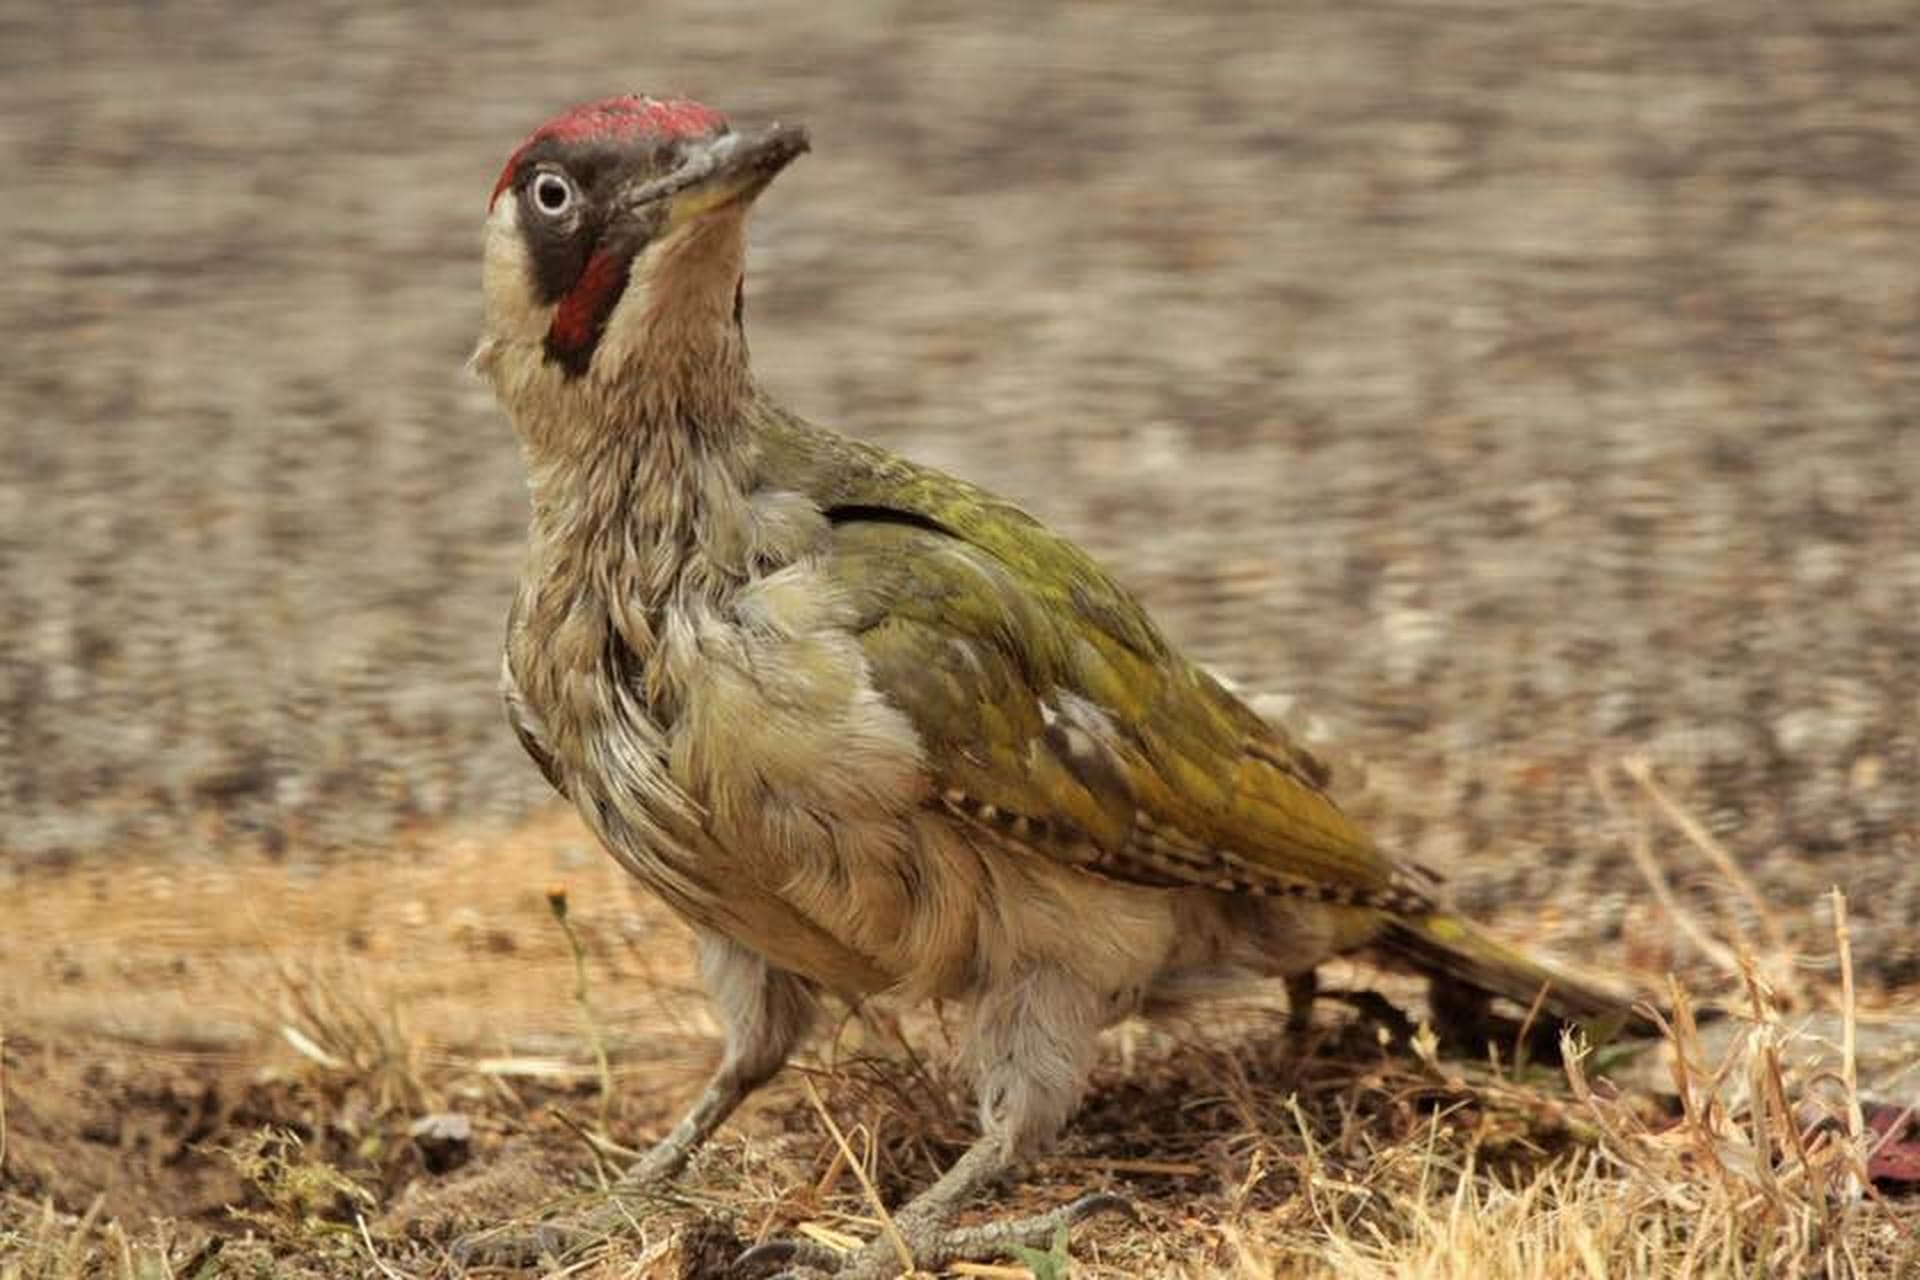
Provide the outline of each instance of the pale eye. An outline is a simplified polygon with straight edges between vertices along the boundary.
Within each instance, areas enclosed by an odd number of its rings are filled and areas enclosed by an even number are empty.
[[[553,172],[541,172],[534,179],[530,190],[533,202],[542,213],[552,217],[562,216],[572,207],[575,197],[573,186],[563,175]]]

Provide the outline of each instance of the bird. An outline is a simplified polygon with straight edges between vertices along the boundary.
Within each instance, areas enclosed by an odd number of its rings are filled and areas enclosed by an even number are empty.
[[[527,753],[612,856],[691,927],[702,984],[726,1033],[719,1067],[683,1119],[621,1178],[616,1193],[657,1191],[801,1042],[823,998],[949,1003],[962,1011],[959,1056],[977,1097],[979,1137],[937,1180],[892,1213],[900,1238],[920,1267],[1003,1253],[1126,1203],[1097,1194],[1033,1218],[957,1227],[958,1212],[1057,1138],[1083,1099],[1104,1027],[1257,982],[1284,983],[1296,1021],[1311,1008],[1319,965],[1355,953],[1430,976],[1437,992],[1504,998],[1571,1022],[1618,1026],[1631,1006],[1619,993],[1528,959],[1449,907],[1436,876],[1373,842],[1329,794],[1327,765],[1171,644],[1141,604],[1075,543],[990,490],[801,419],[754,379],[743,323],[748,217],[759,196],[811,143],[793,122],[737,128],[718,110],[682,97],[618,96],[573,107],[538,127],[509,157],[490,195],[483,237],[483,332],[471,362],[516,428],[531,510],[524,571],[507,620],[501,683],[508,721]],[[866,1280],[899,1272],[899,1250],[882,1238],[845,1258],[802,1240],[761,1245],[746,1264]]]

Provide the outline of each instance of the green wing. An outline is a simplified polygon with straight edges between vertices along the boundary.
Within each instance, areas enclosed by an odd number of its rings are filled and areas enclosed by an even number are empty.
[[[961,481],[805,424],[786,423],[766,435],[765,474],[812,497],[835,523],[829,571],[852,605],[877,687],[915,723],[943,804],[968,820],[1015,836],[1022,845],[1134,882],[1306,896],[1405,911],[1424,909],[1426,896],[1330,801],[1322,765],[1168,645],[1138,604],[1080,550],[1013,506]]]

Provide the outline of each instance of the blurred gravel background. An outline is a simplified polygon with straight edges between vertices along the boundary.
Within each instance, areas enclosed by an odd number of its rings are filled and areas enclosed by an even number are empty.
[[[1824,929],[1816,895],[1836,879],[1854,895],[1862,960],[1891,982],[1920,976],[1920,24],[1909,0],[1814,5],[1434,3],[688,3],[382,8],[329,4],[10,5],[0,10],[0,424],[0,862],[374,846],[406,823],[509,820],[547,799],[501,723],[492,686],[525,514],[519,458],[507,423],[461,366],[478,328],[477,229],[496,169],[525,131],[570,102],[626,90],[691,93],[745,118],[784,115],[813,125],[818,151],[779,181],[759,213],[748,313],[762,378],[802,411],[995,486],[1080,537],[1121,571],[1195,653],[1247,683],[1296,695],[1372,762],[1365,812],[1397,846],[1449,868],[1470,905],[1524,908],[1578,938],[1616,933],[1647,901],[1588,775],[1590,762],[1638,750],[1758,875],[1802,937]]]

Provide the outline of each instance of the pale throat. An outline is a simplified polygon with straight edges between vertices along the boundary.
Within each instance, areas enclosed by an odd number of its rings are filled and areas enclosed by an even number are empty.
[[[754,425],[767,409],[750,373],[746,343],[734,310],[743,253],[737,218],[730,225],[690,228],[705,235],[677,236],[642,256],[586,373],[571,379],[550,368],[532,382],[555,395],[546,405],[515,407],[526,451],[532,507],[531,568],[568,599],[544,599],[529,622],[580,609],[607,617],[633,654],[652,649],[659,610],[674,602],[717,601],[744,580],[758,535],[752,489],[756,445]],[[595,567],[585,578],[566,573],[568,564]]]
[[[650,427],[670,426],[703,439],[732,430],[753,388],[747,348],[737,307],[745,271],[744,212],[724,210],[675,231],[642,252],[633,264],[628,290],[610,320],[590,375],[617,386],[630,386],[629,405]]]
[[[743,430],[749,404],[757,397],[737,305],[744,274],[745,243],[743,219],[739,212],[725,210],[674,231],[644,249],[629,265],[627,283],[583,371],[572,374],[546,358],[538,338],[513,342],[510,357],[489,340],[475,361],[511,414],[536,472],[561,472],[600,466],[608,453],[621,454],[635,436],[657,439],[664,449],[678,453],[726,451]],[[549,315],[532,318],[543,335]]]

